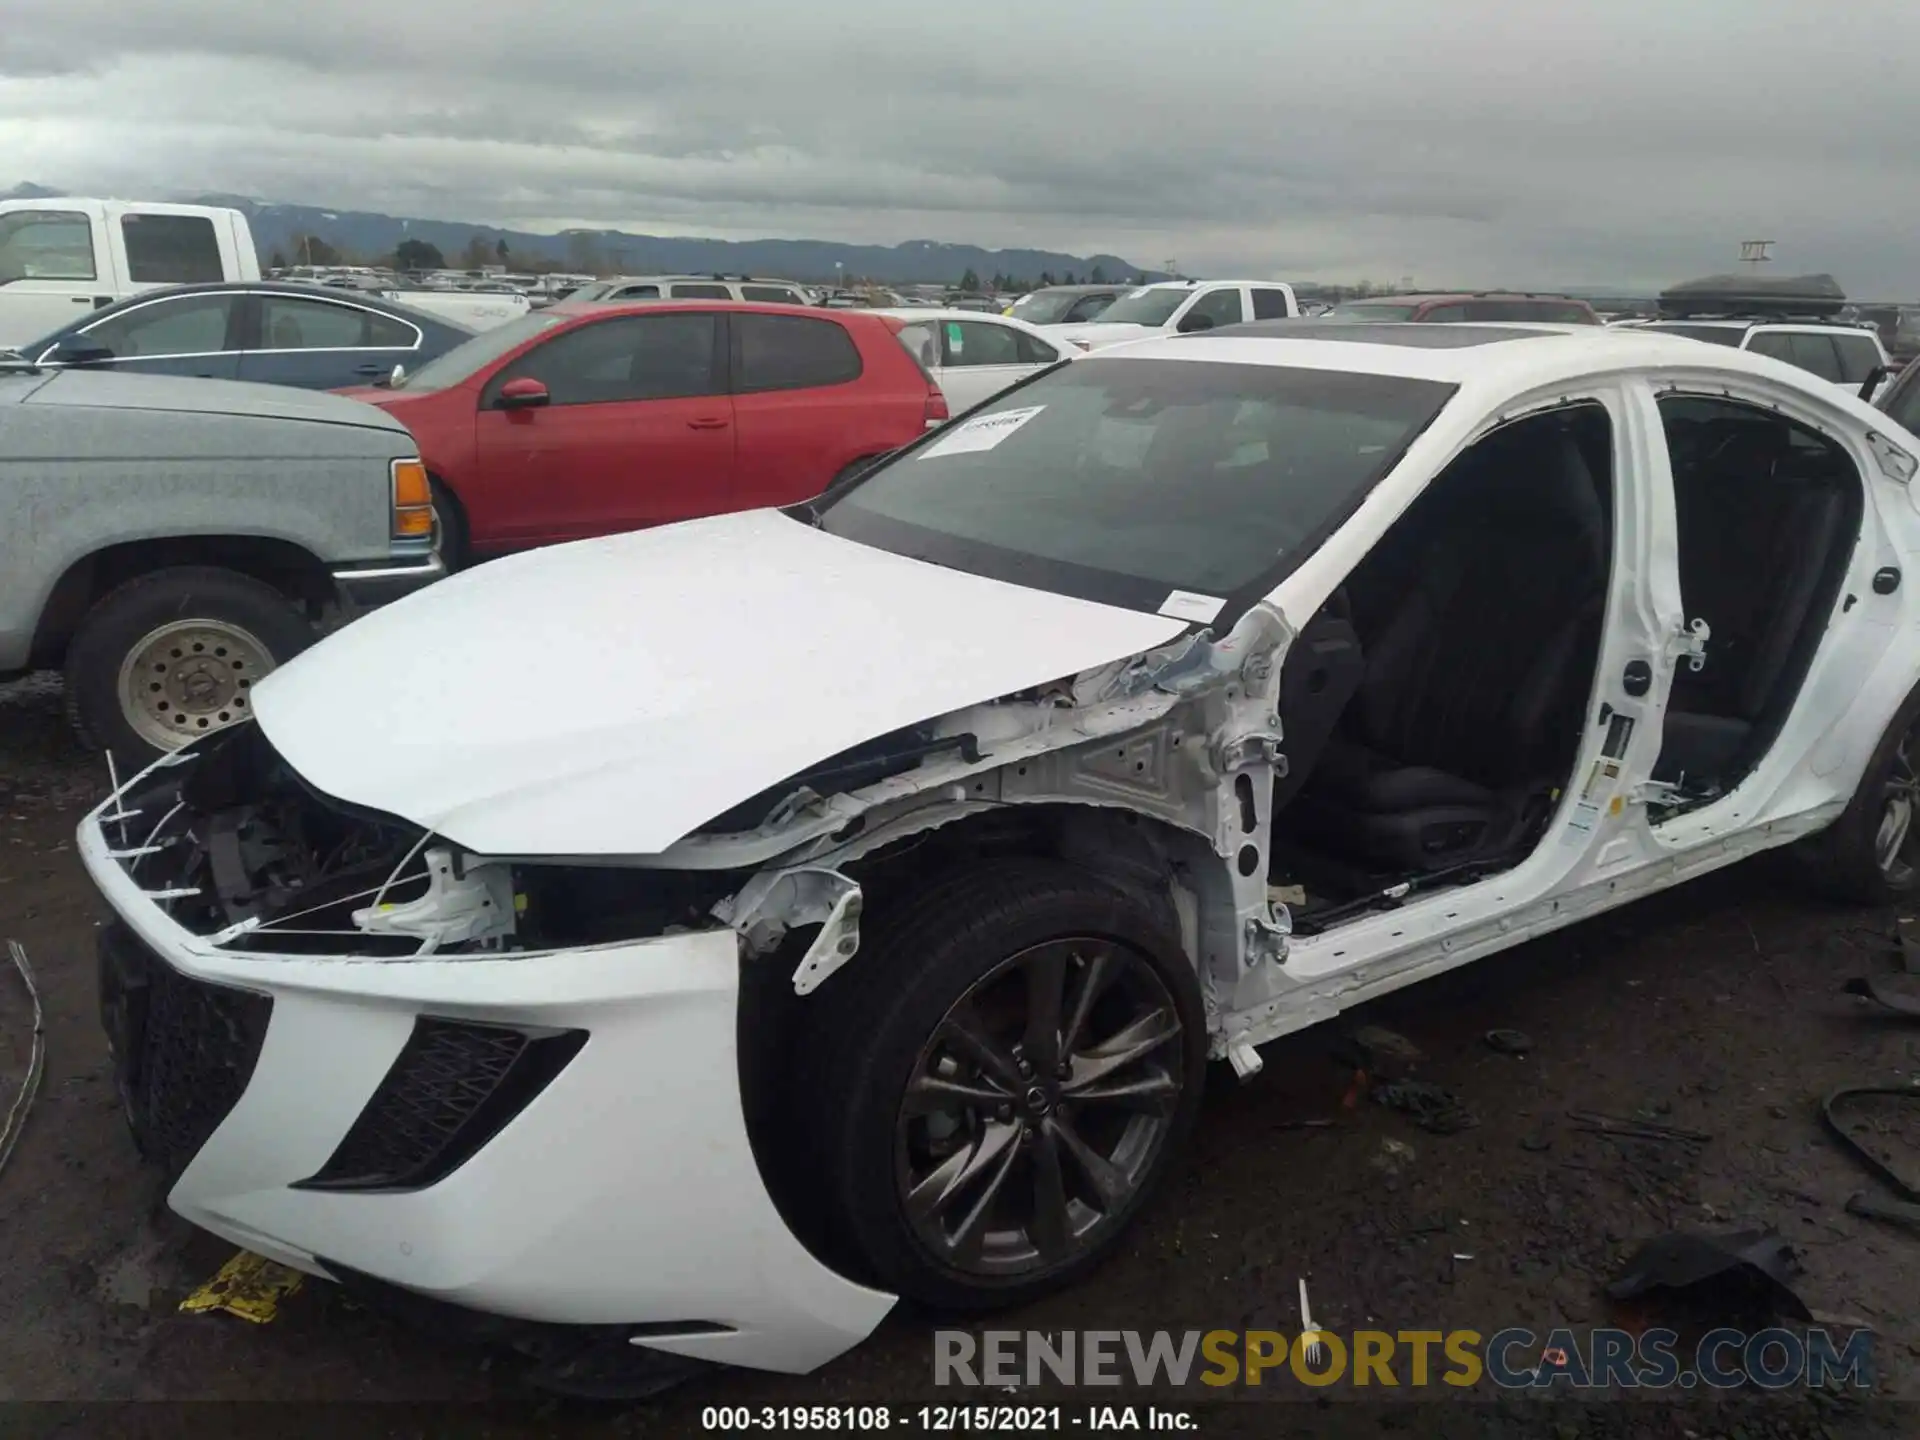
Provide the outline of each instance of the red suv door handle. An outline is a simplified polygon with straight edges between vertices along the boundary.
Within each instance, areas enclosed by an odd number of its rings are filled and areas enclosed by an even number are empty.
[[[727,417],[700,417],[687,420],[688,427],[697,430],[709,430],[725,428],[731,423]]]

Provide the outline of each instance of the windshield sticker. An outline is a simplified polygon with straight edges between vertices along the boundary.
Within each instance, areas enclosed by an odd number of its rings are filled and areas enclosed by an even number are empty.
[[[1205,623],[1215,619],[1225,604],[1225,599],[1198,593],[1173,590],[1157,610],[1158,615]]]
[[[920,452],[918,458],[923,459],[956,454],[991,450],[1048,407],[1042,405],[1004,411],[968,420]]]

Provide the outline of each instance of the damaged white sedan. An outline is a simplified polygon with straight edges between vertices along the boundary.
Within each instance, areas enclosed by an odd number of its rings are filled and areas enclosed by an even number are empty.
[[[1063,1283],[1113,1249],[1193,1123],[1208,1057],[1254,1072],[1258,1045],[1351,1005],[1762,850],[1794,843],[1827,889],[1866,900],[1911,892],[1919,617],[1902,569],[1920,544],[1913,436],[1780,362],[1637,331],[1292,322],[1138,343],[1042,374],[801,511],[747,513],[539,551],[471,571],[347,628],[258,687],[257,721],[161,760],[84,822],[83,858],[117,916],[102,938],[102,1000],[122,1094],[142,1149],[171,1169],[174,1210],[252,1250],[398,1303],[451,1302],[590,1370],[619,1356],[807,1371],[862,1340],[901,1295],[942,1307],[1016,1302]]]

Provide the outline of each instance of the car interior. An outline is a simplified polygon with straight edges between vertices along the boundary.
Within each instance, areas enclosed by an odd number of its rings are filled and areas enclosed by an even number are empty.
[[[1683,658],[1673,680],[1655,775],[1681,792],[1669,812],[1705,803],[1734,788],[1763,756],[1790,712],[1835,606],[1857,535],[1864,501],[1861,476],[1843,448],[1813,429],[1768,409],[1727,399],[1669,395],[1659,402],[1673,473],[1682,596],[1688,621],[1705,620],[1709,631],[1699,669]]]
[[[1276,783],[1270,882],[1286,895],[1301,934],[1396,901],[1410,889],[1464,883],[1518,864],[1543,837],[1576,763],[1602,635],[1613,548],[1612,433],[1605,408],[1587,401],[1515,421],[1476,443],[1441,474],[1303,630],[1282,667],[1280,700],[1290,772]]]

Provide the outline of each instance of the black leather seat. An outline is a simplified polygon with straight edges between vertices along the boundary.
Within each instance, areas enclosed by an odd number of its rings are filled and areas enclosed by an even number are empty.
[[[1696,672],[1682,660],[1673,683],[1655,778],[1676,782],[1685,779],[1726,786],[1738,780],[1751,763],[1756,735],[1771,715],[1812,611],[1822,602],[1822,579],[1849,517],[1845,495],[1827,474],[1797,475],[1790,428],[1783,420],[1772,423],[1742,421],[1691,454],[1675,446],[1675,496],[1683,602],[1687,619],[1705,619],[1710,629],[1703,668]]]
[[[1606,595],[1610,526],[1591,472],[1570,436],[1522,425],[1475,448],[1401,521],[1416,543],[1399,557],[1382,556],[1386,573],[1355,575],[1375,592],[1372,623],[1363,623],[1367,672],[1334,737],[1287,817],[1298,836],[1360,864],[1403,873],[1442,868],[1506,851],[1545,810],[1553,789],[1566,783],[1570,744],[1589,693]]]

